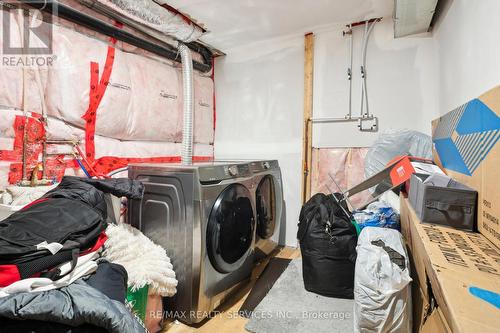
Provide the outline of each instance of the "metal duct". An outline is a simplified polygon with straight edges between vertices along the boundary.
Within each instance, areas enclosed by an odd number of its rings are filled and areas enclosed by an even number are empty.
[[[438,0],[395,0],[394,19],[394,37],[396,38],[414,34],[423,33],[428,31],[435,11]]]
[[[178,48],[181,58],[182,65],[183,87],[183,129],[181,160],[183,165],[188,165],[192,164],[193,148],[193,134],[194,102],[193,66],[192,58],[190,49],[185,44],[179,43]]]
[[[23,3],[48,13],[57,15],[57,16],[108,36],[153,53],[171,60],[179,62],[178,52],[175,47],[163,42],[159,43],[154,43],[95,18],[80,11],[74,9],[55,0],[19,0]],[[212,70],[212,60],[213,56],[211,51],[203,45],[197,42],[192,42],[187,44],[192,50],[199,53],[203,57],[204,63],[194,61],[194,68],[204,73],[206,73]],[[51,12],[55,9],[56,13]]]

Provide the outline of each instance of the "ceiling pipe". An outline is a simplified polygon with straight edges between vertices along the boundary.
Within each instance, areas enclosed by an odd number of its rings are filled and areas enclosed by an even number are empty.
[[[193,135],[194,101],[193,67],[191,51],[185,44],[179,43],[178,48],[181,57],[183,84],[183,135],[182,142],[181,161],[183,165],[192,165],[193,149]]]
[[[370,117],[368,99],[366,71],[366,57],[368,41],[371,34],[375,25],[380,20],[376,19],[371,24],[367,21],[365,24],[365,31],[364,35],[363,44],[361,63],[362,88],[361,104],[360,117]],[[364,105],[363,100],[366,104],[366,111],[365,114],[363,109]]]
[[[48,13],[57,15],[62,18],[121,41],[140,48],[160,56],[177,62],[181,62],[178,51],[172,46],[165,43],[154,43],[137,36],[91,16],[76,10],[55,0],[21,0],[21,2]],[[208,49],[198,42],[184,44],[194,51],[201,54],[205,63],[194,61],[192,66],[197,70],[206,73],[212,71],[212,53]]]
[[[367,20],[360,21],[351,23],[352,24],[347,25],[347,27],[354,27],[362,25],[365,25],[367,23],[372,23],[376,21],[380,21],[382,18],[380,17],[378,18],[374,18]]]

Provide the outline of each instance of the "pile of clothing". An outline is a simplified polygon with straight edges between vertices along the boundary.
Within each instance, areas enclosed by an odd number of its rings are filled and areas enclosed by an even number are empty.
[[[140,199],[144,191],[141,183],[127,179],[112,179],[106,180],[86,179],[75,177],[64,177],[60,184],[37,200],[0,222],[0,319],[2,331],[31,332],[146,332],[141,322],[136,319],[125,304],[128,276],[126,269],[121,265],[102,258],[101,253],[107,239],[106,230],[109,224],[108,213],[109,201],[106,194],[133,199]]]

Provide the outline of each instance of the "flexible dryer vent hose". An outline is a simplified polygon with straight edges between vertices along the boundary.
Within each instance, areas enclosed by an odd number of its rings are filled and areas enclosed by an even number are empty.
[[[192,58],[190,49],[185,44],[179,43],[178,48],[181,57],[182,65],[183,89],[183,133],[181,159],[183,165],[188,165],[192,164],[193,148],[193,132],[194,102],[193,66]]]

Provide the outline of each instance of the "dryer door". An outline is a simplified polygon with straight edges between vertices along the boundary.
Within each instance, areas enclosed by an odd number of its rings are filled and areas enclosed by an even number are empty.
[[[218,197],[211,211],[207,227],[207,251],[211,262],[215,269],[222,273],[229,273],[239,268],[247,258],[253,239],[253,234],[255,221],[251,201],[251,195],[247,188],[240,184],[231,184]]]
[[[257,188],[256,195],[257,224],[257,234],[262,239],[270,238],[274,233],[276,226],[276,192],[274,180],[271,175],[266,175],[260,182]]]

